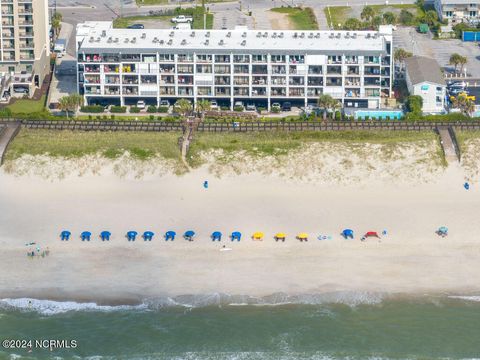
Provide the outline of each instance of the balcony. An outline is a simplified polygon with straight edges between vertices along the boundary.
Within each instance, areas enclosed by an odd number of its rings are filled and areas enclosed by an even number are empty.
[[[122,80],[123,84],[138,84],[138,76],[124,75]]]
[[[255,74],[267,74],[268,72],[267,65],[253,65],[252,68],[252,73]]]
[[[2,6],[1,9],[1,14],[4,15],[13,15],[13,5],[8,5],[6,6]]]
[[[233,62],[236,63],[249,63],[250,61],[250,56],[248,55],[234,55]]]
[[[216,76],[215,79],[215,85],[230,85],[230,77],[224,76]]]
[[[99,73],[100,71],[100,65],[85,65],[85,70],[83,70],[87,73]]]
[[[214,70],[216,74],[230,74],[231,70],[231,67],[228,65],[215,65]]]
[[[160,87],[160,95],[169,95],[174,96],[175,94],[175,87],[167,87],[164,86]]]
[[[249,66],[247,65],[234,65],[234,73],[237,74],[249,74]]]
[[[111,75],[105,77],[105,83],[108,84],[116,84],[114,85],[120,84],[120,80],[119,76]]]
[[[34,35],[34,31],[32,30],[26,31],[28,30],[22,29],[19,32],[19,37],[33,37]]]
[[[327,61],[328,64],[342,64],[342,56],[340,55],[334,55],[332,56],[328,56]]]
[[[234,96],[249,96],[249,90],[250,89],[246,88],[235,87],[234,90]]]
[[[268,77],[264,76],[254,76],[252,79],[252,84],[255,85],[263,85],[267,84],[268,80]]]
[[[292,64],[304,64],[305,58],[304,60],[304,55],[290,55],[289,58],[289,63]]]
[[[272,77],[271,80],[271,84],[274,85],[286,85],[287,82],[285,77]]]
[[[124,64],[122,67],[122,72],[125,73],[135,73],[137,72],[136,65],[134,64]]]
[[[175,83],[175,76],[171,75],[172,76],[161,76],[160,83],[162,85],[174,85]]]
[[[291,77],[289,80],[289,85],[292,86],[304,86],[304,78],[302,77]]]
[[[138,95],[138,87],[134,86],[124,86],[122,90],[122,94],[125,95]]]
[[[230,56],[228,55],[215,55],[215,63],[230,63]]]
[[[193,54],[179,54],[177,60],[182,63],[189,63],[194,61]]]
[[[323,94],[323,89],[321,88],[308,88],[307,91],[307,96],[310,97],[317,97]]]
[[[28,5],[26,4],[22,6],[20,5],[18,8],[18,13],[21,14],[31,14],[33,13],[33,9],[32,5]]]
[[[106,86],[104,92],[105,95],[120,95],[120,87],[116,86]]]
[[[104,72],[107,73],[118,73],[119,71],[119,66],[117,65],[105,65],[104,68]]]
[[[189,87],[179,87],[178,90],[178,95],[181,96],[193,96],[193,88]]]
[[[289,91],[289,96],[294,97],[303,97],[305,96],[305,92],[303,88],[290,88]]]
[[[348,66],[347,69],[347,74],[350,75],[360,75],[359,67],[357,66]]]
[[[160,65],[159,72],[162,73],[174,73],[175,71],[175,65]]]
[[[96,76],[86,75],[84,77],[84,82],[87,84],[100,84],[100,76]]]
[[[274,65],[272,67],[272,74],[286,74],[286,66],[282,66]]]
[[[350,98],[355,98],[360,97],[360,90],[358,89],[345,89],[345,93],[344,96]]]
[[[333,74],[338,75],[340,75],[342,71],[342,67],[340,66],[327,66],[327,74],[329,75]]]
[[[180,74],[193,74],[194,70],[194,69],[193,65],[178,65],[177,72]]]
[[[375,67],[369,66],[364,68],[364,75],[372,76],[373,75],[380,75],[380,67]]]
[[[252,55],[252,63],[267,63],[267,55]]]
[[[196,62],[199,63],[211,63],[212,61],[212,55],[196,55]]]
[[[286,96],[286,88],[272,87],[271,90],[271,96]]]
[[[193,85],[194,81],[193,80],[193,76],[178,76],[178,84],[185,85]]]
[[[247,76],[235,76],[234,79],[234,85],[241,85],[239,86],[249,85],[249,77]]]
[[[224,87],[216,87],[215,90],[215,96],[230,96],[231,92],[230,93],[230,88]]]
[[[323,70],[322,66],[309,66],[308,70],[308,74],[311,75],[321,75],[323,74]]]
[[[21,41],[19,44],[19,48],[22,49],[33,49],[34,47],[34,42],[32,41]]]
[[[365,96],[368,97],[380,97],[380,90],[378,89],[365,89]]]
[[[2,37],[5,38],[13,38],[14,36],[14,31],[12,30],[6,30],[2,31]]]
[[[314,78],[309,77],[308,80],[308,86],[323,86],[323,78],[319,77],[312,77]]]
[[[326,80],[326,86],[342,86],[342,78],[340,77],[328,77]]]
[[[140,83],[143,84],[156,84],[157,82],[157,77],[154,75],[142,75],[140,78]]]
[[[101,92],[101,90],[100,86],[85,86],[85,94],[90,94],[99,95]]]
[[[267,96],[267,89],[264,87],[257,87],[253,89],[252,90],[252,96]]]
[[[209,87],[198,87],[197,94],[199,96],[212,96],[212,89]]]

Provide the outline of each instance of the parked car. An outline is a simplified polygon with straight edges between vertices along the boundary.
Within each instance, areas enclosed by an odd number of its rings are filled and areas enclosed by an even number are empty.
[[[271,108],[273,110],[280,111],[281,109],[281,107],[280,103],[272,103]]]
[[[239,101],[235,102],[234,106],[234,110],[236,108],[240,108],[244,109],[244,107],[243,102]]]
[[[170,105],[169,101],[167,100],[160,100],[159,106],[162,107],[169,107]]]
[[[459,93],[463,93],[466,91],[462,88],[450,88],[452,89],[448,89],[448,92],[450,96],[455,96],[461,94]]]
[[[126,27],[129,29],[144,29],[144,25],[142,24],[136,23],[138,24],[133,24]]]
[[[216,100],[212,100],[210,103],[210,109],[216,111],[220,108],[219,107],[218,104]]]
[[[28,88],[24,87],[14,87],[13,89],[14,93],[21,94],[28,94],[29,92]]]
[[[193,22],[193,18],[188,16],[183,15],[179,15],[171,19],[171,22],[176,23],[188,23]]]
[[[453,82],[448,84],[447,87],[448,89],[459,88],[464,89],[468,86],[467,85],[466,83],[462,81],[463,82]]]
[[[256,107],[255,104],[251,103],[248,103],[246,106],[246,111],[256,111]]]
[[[145,101],[141,100],[139,100],[138,102],[137,100],[137,104],[136,106],[140,109],[145,109],[146,105]]]
[[[284,102],[282,105],[281,109],[283,110],[281,111],[291,111],[291,103],[289,102]]]

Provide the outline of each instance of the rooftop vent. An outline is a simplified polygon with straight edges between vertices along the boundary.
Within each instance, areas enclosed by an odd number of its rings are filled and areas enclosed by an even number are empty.
[[[164,43],[165,43],[163,39],[162,40],[161,39],[159,43],[161,44],[159,45],[164,45]]]
[[[243,32],[242,35],[243,38],[246,38],[247,36],[247,32]]]
[[[315,36],[315,38],[319,39],[321,35],[319,34],[321,33],[317,33]]]
[[[275,31],[272,35],[272,38],[276,38],[277,37],[277,33]]]
[[[332,39],[336,36],[335,35],[334,33],[330,33],[329,36],[330,39]]]
[[[309,34],[308,38],[311,39],[315,36],[314,35],[313,33],[309,33]]]
[[[114,40],[115,43],[118,43],[119,42],[119,38],[117,36]]]
[[[303,31],[300,36],[300,38],[303,38],[301,39],[305,38],[305,34]]]
[[[231,36],[231,32],[229,31],[226,35],[226,37],[230,38]]]
[[[357,33],[353,33],[352,36],[353,39],[356,39],[357,37]]]
[[[210,31],[208,31],[207,33],[206,31],[205,37],[208,38],[210,37]]]
[[[264,38],[268,37],[268,32],[264,32],[263,36]]]
[[[146,33],[142,33],[141,38],[144,39],[146,38]]]
[[[378,38],[378,34],[376,32],[373,36],[374,39],[377,39]]]
[[[209,40],[208,39],[204,41],[206,42],[203,44],[208,45],[209,45]]]
[[[169,35],[171,37],[175,36],[174,35],[174,31],[171,31]]]
[[[348,31],[345,35],[345,38],[348,38],[346,39],[350,38],[350,34]]]
[[[173,43],[173,41],[174,40],[170,39],[167,44],[170,45],[174,44]]]
[[[133,37],[131,41],[131,43],[136,43],[136,37]]]
[[[195,31],[192,31],[190,35],[191,37],[195,37]]]
[[[92,35],[89,39],[89,42],[94,42],[94,38]]]
[[[154,37],[153,39],[153,43],[157,43],[159,41],[158,37]]]
[[[187,43],[186,39],[184,39],[181,41],[181,45],[186,45]]]
[[[129,42],[129,38],[125,38],[124,41],[124,43],[128,43]]]
[[[368,34],[367,32],[366,37],[368,40],[371,36],[371,34],[369,33]]]
[[[284,33],[282,31],[281,33],[280,31],[279,38],[283,38],[284,37]]]
[[[298,33],[296,31],[293,36],[293,38],[297,38],[298,37]]]
[[[107,41],[107,43],[112,43],[113,41],[112,37],[109,37]]]
[[[341,33],[337,33],[336,36],[337,39],[340,39],[341,37]]]
[[[223,39],[219,41],[219,45],[224,45],[225,43]]]
[[[106,37],[106,30],[102,30],[101,36],[104,37]]]
[[[257,38],[260,38],[262,36],[261,32],[258,32],[256,35]]]
[[[241,44],[241,46],[246,46],[246,40],[243,40]]]

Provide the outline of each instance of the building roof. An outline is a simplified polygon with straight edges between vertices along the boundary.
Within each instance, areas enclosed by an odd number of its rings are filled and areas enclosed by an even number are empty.
[[[480,4],[480,0],[442,0],[440,1],[442,5],[459,5],[476,4]]]
[[[138,53],[139,49],[149,51],[186,49],[201,52],[208,52],[214,50],[224,50],[238,52],[243,49],[265,51],[307,51],[317,53],[328,51],[333,52],[380,52],[385,51],[385,36],[392,36],[391,28],[384,27],[379,31],[288,31],[284,30],[276,31],[271,30],[267,31],[251,30],[240,28],[232,30],[181,30],[159,29],[109,29],[93,27],[88,32],[83,28],[84,37],[78,52],[97,50],[108,52],[112,51],[129,53],[134,52]]]
[[[405,60],[407,73],[413,85],[424,82],[428,82],[436,84],[445,85],[446,83],[441,71],[440,67],[437,61],[431,58],[419,56],[413,56]]]

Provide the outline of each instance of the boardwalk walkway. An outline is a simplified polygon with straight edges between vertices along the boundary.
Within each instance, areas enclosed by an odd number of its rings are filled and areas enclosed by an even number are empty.
[[[1,129],[0,130],[0,165],[3,164],[4,156],[7,148],[10,142],[15,136],[18,132],[20,128],[20,123],[16,122],[12,123],[5,123],[0,125]]]
[[[438,131],[440,138],[440,140],[445,156],[446,161],[449,163],[459,162],[459,153],[457,145],[454,139],[454,133],[452,127],[438,127]]]

